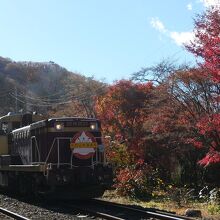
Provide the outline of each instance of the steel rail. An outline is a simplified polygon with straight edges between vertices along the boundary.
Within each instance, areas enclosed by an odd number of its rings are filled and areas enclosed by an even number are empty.
[[[110,206],[124,209],[125,211],[126,209],[128,210],[146,215],[146,217],[159,219],[164,220],[193,220],[193,218],[178,215],[164,211],[159,210],[151,208],[146,209],[130,207],[131,206],[115,203],[110,202],[99,199],[93,199],[92,201],[101,205],[108,206]]]
[[[91,214],[89,215],[94,215],[95,217],[99,217],[103,219],[110,220],[124,220],[126,219],[115,216],[111,215],[101,212],[96,211],[91,209],[89,209],[85,207],[82,208],[81,206],[73,205],[67,205],[68,207],[72,209],[73,207],[76,210],[81,212]]]
[[[13,212],[8,210],[1,207],[0,208],[0,213],[1,213],[9,217],[11,217],[17,220],[30,220],[30,219],[25,217]]]

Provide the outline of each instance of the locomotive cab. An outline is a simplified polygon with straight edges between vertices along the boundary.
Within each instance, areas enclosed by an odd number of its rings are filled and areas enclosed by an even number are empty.
[[[18,178],[18,182],[22,187],[29,184],[39,191],[56,192],[60,190],[73,198],[80,198],[84,197],[88,198],[101,195],[106,187],[111,184],[112,180],[111,169],[106,162],[104,148],[102,141],[101,130],[101,126],[99,120],[92,118],[78,118],[74,117],[64,118],[52,118],[47,120],[43,120],[32,123],[29,117],[26,116],[28,123],[21,122],[24,126],[11,131],[7,136],[9,141],[4,144],[9,147],[4,151],[4,155],[9,154],[10,160],[7,165],[0,167],[0,173],[6,173],[13,177],[13,183]],[[30,187],[25,187],[29,189]]]

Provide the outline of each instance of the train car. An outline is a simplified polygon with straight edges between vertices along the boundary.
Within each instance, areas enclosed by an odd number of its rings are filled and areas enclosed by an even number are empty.
[[[100,129],[100,123],[97,119],[91,118],[85,118],[69,117],[67,118],[54,118],[37,121],[33,123],[25,123],[28,125],[12,130],[5,134],[5,139],[0,146],[1,151],[0,160],[0,185],[3,186],[16,189],[22,194],[35,193],[56,194],[56,196],[64,198],[87,198],[96,197],[102,195],[105,189],[111,184],[112,178],[112,171],[110,166],[105,160],[105,154]]]
[[[3,155],[7,155],[9,154],[8,150],[9,150],[8,142],[8,138],[11,131],[18,128],[25,126],[34,122],[36,122],[45,119],[45,117],[39,114],[33,113],[28,113],[24,114],[20,113],[13,113],[9,112],[7,115],[0,117],[0,158],[2,154]],[[1,157],[0,159],[1,161]]]
[[[19,113],[15,113],[9,112],[7,115],[0,117],[0,129],[4,131],[6,133],[8,133],[13,130],[17,128],[19,128],[25,126],[34,122],[36,122],[45,119],[45,116],[44,116],[40,114],[35,113],[37,112],[29,113],[24,113],[26,114]]]

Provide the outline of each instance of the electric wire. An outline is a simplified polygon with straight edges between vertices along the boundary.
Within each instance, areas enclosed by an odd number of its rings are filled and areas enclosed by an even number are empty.
[[[0,92],[0,96],[3,95],[5,95],[12,91],[14,91],[14,89],[4,89],[6,90],[1,90]]]
[[[58,104],[68,102],[74,99],[79,100],[86,100],[88,96],[89,99],[91,96],[98,95],[104,92],[102,91],[105,87],[106,86],[102,86],[92,91],[90,90],[85,91],[79,95],[67,94],[67,95],[65,98],[64,96],[56,99],[43,99],[38,96],[34,97],[33,97],[23,94],[20,93],[15,95],[14,93],[10,93],[13,94],[15,96],[17,95],[18,97],[34,102],[40,102],[44,104]]]
[[[91,91],[86,91],[83,93],[77,96],[75,95],[70,96],[68,99],[68,100],[56,102],[52,102],[55,101],[62,100],[60,99],[52,100],[48,100],[46,101],[39,98],[40,97],[35,98],[28,96],[11,93],[9,93],[10,96],[20,102],[24,104],[28,104],[28,105],[45,107],[54,106],[72,103],[74,99],[82,102],[90,100],[96,96],[99,95],[103,94],[104,91],[101,90],[106,87],[102,86],[93,91],[93,93],[92,94]],[[88,92],[90,92],[90,93],[89,95]],[[33,103],[36,102],[38,103]]]
[[[13,98],[22,103],[25,104],[33,106],[36,106],[47,107],[56,105],[67,104],[71,103],[71,101],[57,103],[47,104],[42,104],[36,103],[36,104],[21,100],[21,99],[15,96],[15,94],[10,93],[9,95]]]

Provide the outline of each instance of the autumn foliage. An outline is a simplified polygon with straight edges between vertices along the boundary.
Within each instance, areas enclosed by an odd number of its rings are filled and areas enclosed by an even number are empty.
[[[115,185],[119,194],[124,196],[129,195],[132,197],[146,197],[144,198],[151,196],[153,184],[152,174],[153,170],[151,166],[145,164],[143,160],[138,160],[137,163],[132,166],[123,168],[123,169],[118,170],[116,177],[117,181]]]
[[[202,94],[205,98],[204,103],[209,103],[209,108],[206,108],[200,116],[196,125],[198,132],[202,137],[206,141],[200,142],[195,142],[197,146],[202,147],[208,147],[209,149],[205,157],[198,162],[202,165],[207,166],[214,163],[220,163],[220,128],[219,130],[220,120],[219,106],[220,96],[219,86],[220,80],[220,13],[219,8],[210,8],[203,14],[197,17],[195,21],[195,41],[188,45],[187,44],[187,49],[193,53],[198,57],[202,58],[202,61],[200,61],[199,66],[204,70],[202,76],[207,82],[211,80],[213,84],[210,84],[208,90]]]
[[[138,195],[150,194],[150,189],[147,185],[147,180],[149,176],[151,168],[149,165],[144,162],[145,152],[144,146],[146,134],[146,130],[144,127],[144,123],[148,120],[149,114],[148,108],[152,99],[154,88],[152,83],[137,83],[127,80],[121,80],[109,87],[106,93],[98,98],[96,102],[96,112],[102,123],[102,127],[104,134],[108,136],[106,139],[107,155],[110,162],[113,163],[116,168],[116,186],[120,194],[133,196]]]
[[[195,39],[191,44],[187,45],[188,50],[195,54],[198,58],[199,57],[203,59],[203,61],[201,64],[202,67],[206,69],[206,71],[207,75],[211,75],[212,76],[214,81],[218,83],[220,82],[220,65],[219,67],[220,59],[220,13],[219,8],[210,8],[203,14],[198,16],[195,20]]]
[[[104,133],[110,135],[115,141],[127,143],[126,144],[130,152],[131,152],[138,158],[143,157],[143,141],[146,132],[143,127],[143,123],[147,120],[148,116],[147,104],[151,99],[153,87],[152,83],[135,83],[131,81],[122,80],[109,87],[107,93],[97,99],[96,106],[96,111],[98,116],[102,122],[102,126]]]
[[[133,75],[132,80],[121,80],[108,87],[106,92],[97,98],[95,108],[97,116],[101,119],[103,131],[108,138],[106,143],[108,158],[116,167],[116,186],[119,192],[124,195],[131,195],[148,193],[157,180],[164,181],[168,183],[172,181],[179,184],[191,184],[197,186],[205,180],[201,176],[201,167],[209,167],[220,163],[220,41],[220,11],[216,8],[209,8],[205,13],[196,17],[195,22],[195,38],[186,48],[198,57],[198,66],[192,67],[185,65],[176,65],[175,63],[164,61],[155,66],[143,69]],[[160,177],[152,176],[156,169]]]

